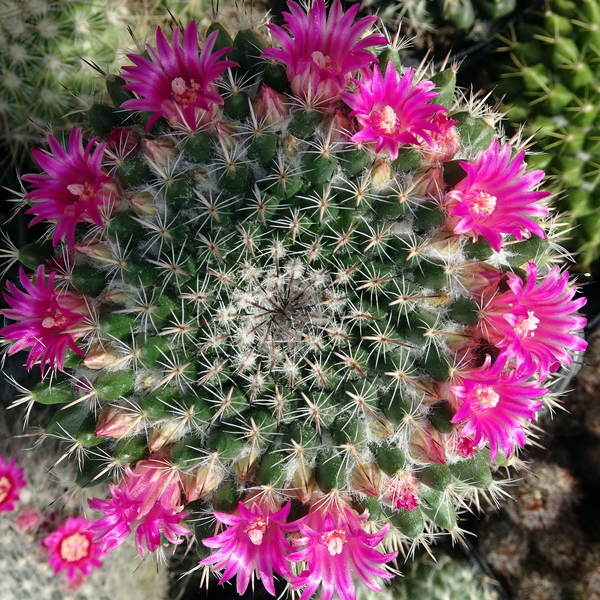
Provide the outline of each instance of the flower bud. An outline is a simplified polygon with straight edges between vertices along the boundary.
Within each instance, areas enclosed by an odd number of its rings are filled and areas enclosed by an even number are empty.
[[[93,240],[88,240],[75,244],[75,250],[89,258],[98,264],[114,263],[114,256],[106,242],[97,239]]]
[[[115,363],[119,358],[119,356],[115,349],[104,344],[97,343],[87,352],[82,364],[91,369],[102,369]]]
[[[157,210],[154,198],[149,192],[139,192],[127,198],[131,206],[138,214],[145,215],[156,215]]]
[[[136,433],[142,420],[143,416],[140,412],[130,408],[118,405],[108,404],[101,410],[95,432],[96,437],[111,437],[119,439],[130,436]]]
[[[165,138],[152,140],[144,138],[142,142],[147,155],[157,166],[164,167],[172,163],[177,158],[178,154],[173,142]]]
[[[183,475],[183,485],[188,503],[209,495],[218,485],[222,478],[216,462],[216,453],[208,464],[199,466],[190,473]]]
[[[410,440],[410,447],[416,458],[425,462],[441,464],[446,464],[446,459],[445,440],[442,434],[431,427],[420,427],[412,433]]]
[[[352,472],[352,485],[354,489],[360,492],[374,497],[378,497],[381,483],[381,472],[377,465],[373,463],[365,464],[358,461]]]
[[[392,178],[392,172],[391,168],[389,164],[386,160],[378,160],[375,164],[372,171],[372,184],[375,188],[383,185],[389,182]]]
[[[263,83],[254,104],[255,113],[259,121],[265,125],[271,125],[280,121],[289,115],[289,104],[284,96]]]

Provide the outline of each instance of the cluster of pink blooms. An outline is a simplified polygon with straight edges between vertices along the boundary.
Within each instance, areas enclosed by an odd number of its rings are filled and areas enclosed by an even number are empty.
[[[161,533],[173,544],[180,544],[184,536],[191,533],[181,522],[187,515],[183,510],[181,483],[179,472],[163,457],[157,455],[150,459],[139,461],[134,467],[126,466],[124,475],[118,484],[110,486],[112,498],[104,500],[95,498],[89,501],[90,508],[104,512],[105,517],[93,523],[92,529],[96,532],[105,552],[109,552],[121,544],[136,526],[136,544],[139,555],[143,556],[145,547],[151,552],[155,552],[160,545]]]
[[[275,596],[273,571],[289,580],[293,591],[304,587],[300,600],[311,598],[320,586],[322,600],[330,600],[335,593],[342,600],[354,600],[356,596],[353,575],[372,591],[382,591],[375,578],[391,579],[393,575],[380,566],[394,559],[397,552],[383,554],[376,549],[391,526],[386,525],[376,533],[367,533],[362,525],[370,518],[367,510],[359,515],[340,495],[332,494],[318,497],[312,502],[307,515],[295,521],[286,522],[291,506],[289,502],[282,508],[271,496],[259,494],[239,503],[235,514],[214,513],[218,522],[227,526],[226,530],[216,536],[202,540],[205,545],[219,550],[200,562],[222,572],[221,584],[237,575],[237,593],[244,594],[253,575],[261,580],[269,593]],[[305,568],[295,575],[291,566],[295,562]]]

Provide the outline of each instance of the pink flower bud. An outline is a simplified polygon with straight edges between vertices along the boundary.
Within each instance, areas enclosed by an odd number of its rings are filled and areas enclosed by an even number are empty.
[[[268,126],[276,123],[288,116],[289,112],[289,104],[285,97],[268,86],[263,84],[260,89],[254,104],[255,113],[258,121]]]

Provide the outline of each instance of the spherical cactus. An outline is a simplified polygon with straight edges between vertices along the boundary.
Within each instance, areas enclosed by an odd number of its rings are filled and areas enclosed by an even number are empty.
[[[370,32],[375,16],[354,21],[358,5],[343,14],[340,2],[315,1],[307,10],[290,1],[285,26],[242,28],[233,38],[217,23],[210,26],[200,49],[196,22],[175,30],[170,42],[162,32],[108,84],[115,106],[97,105],[89,110],[90,125],[99,137],[84,144],[82,131],[74,128],[65,147],[50,136],[50,153],[34,152],[45,173],[23,177],[30,185],[23,199],[35,221],[47,223],[50,242],[14,251],[14,258],[36,272],[7,287],[5,316],[14,321],[1,330],[11,353],[28,348],[27,366],[39,362],[46,378],[19,402],[63,405],[44,430],[46,435],[68,440],[83,456],[77,482],[88,487],[115,475],[110,497],[89,501],[101,516],[93,526],[109,552],[134,532],[139,553],[156,551],[163,537],[173,544],[195,538],[202,567],[222,573],[221,583],[236,577],[239,594],[257,576],[272,595],[276,573],[308,599],[321,587],[325,596],[355,597],[355,578],[374,591],[393,574],[386,568],[401,546],[430,540],[441,531],[460,537],[457,512],[500,490],[491,472],[526,441],[529,424],[549,397],[546,380],[586,345],[574,332],[584,325],[575,286],[553,261],[560,256],[542,170],[528,170],[521,141],[501,138],[495,112],[455,91],[455,69],[433,74],[404,67],[384,36]]]
[[[391,584],[387,586],[382,594],[375,594],[363,588],[357,596],[358,600],[418,600],[454,600],[461,597],[467,600],[497,600],[499,596],[489,577],[485,575],[473,564],[463,559],[457,558],[443,552],[436,551],[433,558],[425,554],[411,561],[408,569],[403,572],[403,577],[395,578]]]

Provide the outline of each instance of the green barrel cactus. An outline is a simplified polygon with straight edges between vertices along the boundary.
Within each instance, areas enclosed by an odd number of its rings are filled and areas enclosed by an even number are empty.
[[[479,568],[464,559],[457,558],[444,552],[435,551],[433,558],[425,553],[410,562],[407,569],[403,573],[403,577],[395,579],[385,590],[382,594],[378,595],[365,590],[358,596],[358,600],[372,600],[376,598],[388,600],[455,600],[461,598],[467,600],[498,600],[499,596],[492,580],[481,572]]]
[[[541,170],[528,170],[521,139],[505,140],[497,129],[499,114],[455,89],[455,68],[433,74],[402,67],[397,49],[372,30],[376,17],[355,20],[357,4],[344,14],[337,0],[328,12],[322,0],[306,8],[290,1],[285,27],[247,25],[232,37],[216,22],[199,38],[196,22],[175,30],[169,42],[162,33],[106,84],[113,104],[96,104],[87,112],[94,138],[84,144],[84,132],[75,127],[64,144],[50,135],[48,152],[33,151],[43,173],[23,176],[29,187],[22,200],[34,222],[48,225],[48,239],[5,253],[35,273],[21,270],[20,285],[9,283],[4,314],[12,322],[0,330],[11,354],[27,349],[26,367],[40,364],[44,379],[17,402],[54,405],[58,409],[45,428],[45,436],[61,439],[81,457],[77,484],[89,487],[111,478],[110,498],[92,498],[90,506],[103,515],[93,526],[108,553],[134,532],[139,554],[194,539],[202,568],[223,573],[221,583],[235,577],[242,594],[255,576],[275,596],[274,572],[310,598],[322,585],[323,597],[355,598],[355,579],[376,592],[401,547],[430,541],[442,532],[460,538],[459,512],[499,493],[503,482],[493,475],[526,440],[530,422],[550,397],[544,382],[586,345],[575,333],[586,321],[574,314],[584,303],[559,265],[560,251]]]
[[[599,79],[598,54],[600,35],[600,4],[595,0],[583,0],[579,2],[560,0],[548,0],[537,12],[533,12],[502,40],[502,49],[506,54],[495,69],[500,78],[496,83],[496,94],[504,99],[509,119],[515,128],[524,121],[530,122],[524,132],[536,141],[536,164],[546,169],[554,177],[558,208],[568,214],[574,228],[570,234],[569,249],[576,252],[576,259],[585,270],[600,256],[600,198],[598,185],[598,139],[597,124]]]

